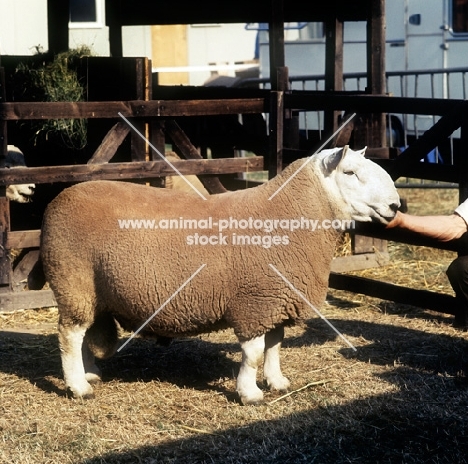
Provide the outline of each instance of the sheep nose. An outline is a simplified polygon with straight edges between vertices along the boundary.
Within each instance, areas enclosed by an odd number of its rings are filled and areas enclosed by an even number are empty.
[[[396,213],[399,209],[400,208],[400,204],[398,203],[393,203],[390,205],[390,209],[394,212]]]

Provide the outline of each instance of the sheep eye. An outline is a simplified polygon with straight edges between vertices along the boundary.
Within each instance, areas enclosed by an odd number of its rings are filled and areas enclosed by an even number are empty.
[[[352,176],[350,175],[355,175],[355,172],[350,170],[346,171],[344,171],[342,172],[346,175]]]

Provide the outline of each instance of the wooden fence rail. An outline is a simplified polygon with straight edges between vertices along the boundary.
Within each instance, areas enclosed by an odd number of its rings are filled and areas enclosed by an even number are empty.
[[[199,116],[227,114],[271,113],[272,99],[263,97],[258,98],[191,100],[120,101],[64,103],[0,103],[0,122],[39,119],[98,118],[115,119],[114,132],[105,139],[89,163],[85,165],[20,168],[14,170],[0,169],[0,188],[13,183],[71,182],[95,179],[149,179],[173,174],[173,170],[163,161],[139,161],[107,164],[116,148],[129,132],[122,122],[119,116],[164,122],[182,116]],[[392,113],[440,115],[441,119],[417,141],[395,159],[378,160],[394,177],[407,176],[459,182],[461,186],[466,185],[466,170],[456,166],[438,166],[419,163],[420,159],[458,128],[462,127],[462,144],[465,148],[464,153],[468,153],[468,147],[466,143],[468,102],[456,100],[435,100],[395,98],[387,96],[355,95],[320,92],[293,92],[280,95],[284,110],[305,111],[313,110],[334,111],[355,111],[363,113]],[[419,293],[413,290],[365,279],[360,279],[332,273],[329,286],[406,302],[423,302],[426,307],[450,312],[450,307],[453,297],[432,292]],[[174,162],[175,166],[184,174],[213,175],[246,171],[258,171],[267,166],[262,157],[205,160],[195,159]],[[51,293],[46,291],[37,292],[2,293],[0,309],[9,308],[46,306],[54,301]],[[0,235],[4,235],[3,243],[6,249],[39,246],[40,231],[3,231]],[[360,234],[392,239],[379,228],[366,232],[364,228]],[[178,141],[187,151],[189,159],[193,149],[185,139],[179,137]],[[178,128],[169,122],[168,131],[174,131]],[[27,293],[35,293],[34,301],[28,297]],[[463,157],[462,164],[467,164],[468,155]],[[8,227],[8,221],[3,221],[4,226]],[[419,245],[423,242],[416,238]]]
[[[34,183],[79,182],[93,180],[105,180],[148,179],[173,175],[176,173],[166,161],[159,161],[135,162],[95,164],[70,165],[7,169],[0,170],[0,186],[13,184]],[[173,161],[171,163],[182,175],[213,175],[257,171],[263,170],[264,157],[249,157],[247,158],[200,159]]]

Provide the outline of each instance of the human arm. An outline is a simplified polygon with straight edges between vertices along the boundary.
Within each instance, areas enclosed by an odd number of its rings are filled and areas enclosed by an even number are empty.
[[[418,233],[437,240],[445,242],[460,238],[468,230],[466,221],[458,214],[454,213],[450,215],[430,216],[419,216],[411,215],[398,211],[395,217],[385,228],[393,228],[395,227]]]

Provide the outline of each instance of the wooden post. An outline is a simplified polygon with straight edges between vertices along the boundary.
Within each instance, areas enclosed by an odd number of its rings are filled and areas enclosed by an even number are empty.
[[[48,0],[47,5],[48,33],[48,48],[50,53],[57,54],[69,50],[69,28],[70,10],[68,1],[58,0]]]
[[[2,119],[0,122],[0,168],[5,166],[5,159],[7,151],[7,121]],[[0,67],[0,102],[6,102],[5,76],[5,71],[3,67]]]
[[[115,0],[106,0],[105,7],[106,23],[109,29],[109,36],[110,56],[115,57],[123,57],[122,31],[122,27],[120,23],[119,2]]]
[[[271,93],[269,123],[269,160],[267,168],[269,172],[269,178],[276,176],[282,169],[283,138],[284,126],[284,93],[288,87],[288,73],[285,67],[284,30],[284,23],[283,0],[272,0],[271,5],[271,19],[269,25],[269,44]]]
[[[0,293],[2,292],[11,290],[11,285],[12,269],[7,246],[7,239],[10,228],[10,224],[9,217],[10,219],[9,202],[4,193],[6,188],[2,187],[2,191],[0,194]]]
[[[268,175],[269,179],[273,178],[282,170],[283,138],[283,125],[284,103],[284,92],[275,91],[271,92],[269,120],[269,141],[270,151],[269,156]]]
[[[386,92],[385,69],[385,0],[369,1],[367,16],[367,93],[375,95],[382,95]],[[361,119],[359,126],[360,128],[355,135],[356,146],[368,146],[374,148],[384,147],[386,144],[386,137],[385,114],[382,113],[378,114],[361,115],[357,122]]]
[[[12,270],[7,248],[7,236],[10,229],[10,219],[9,202],[6,196],[6,186],[0,186],[0,292],[11,291],[11,284]],[[0,168],[4,167],[7,151],[7,124],[5,120],[0,120]],[[5,102],[5,79],[4,68],[0,68],[0,102]]]
[[[386,90],[385,71],[385,0],[374,0],[368,2],[369,6],[367,13],[367,93],[380,95],[384,94]],[[357,148],[365,146],[376,148],[380,148],[386,146],[386,137],[385,116],[383,113],[377,114],[360,114],[356,119],[354,138],[355,144]],[[386,241],[371,238],[352,235],[352,249],[354,254],[386,250]]]
[[[134,98],[137,100],[142,100],[147,101],[151,100],[152,93],[151,82],[151,66],[150,61],[146,58],[142,58],[140,59],[136,59],[134,64],[135,68],[135,73],[136,85],[134,91]],[[146,141],[133,131],[131,134],[131,156],[133,161],[146,161],[149,147],[147,146]],[[147,133],[148,125],[142,120],[138,121],[134,121],[133,124],[145,137],[149,137],[149,133]]]
[[[284,33],[283,0],[272,0],[271,5],[271,19],[269,25],[269,45],[270,67],[270,75],[271,87],[273,91],[284,91],[285,89],[280,86],[284,86],[284,82],[279,82],[278,68],[283,68],[285,65]]]
[[[333,92],[343,90],[343,22],[336,18],[330,19],[326,22],[326,50],[325,73],[325,90]],[[340,112],[335,111],[330,111],[325,113],[324,118],[324,127],[325,133],[331,133],[335,132],[339,124],[338,120]]]
[[[460,142],[461,151],[460,164],[458,171],[460,176],[459,181],[459,203],[461,203],[467,199],[468,199],[468,132],[468,115],[465,110],[462,114]]]

